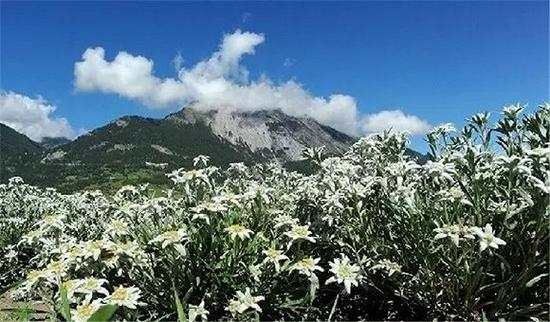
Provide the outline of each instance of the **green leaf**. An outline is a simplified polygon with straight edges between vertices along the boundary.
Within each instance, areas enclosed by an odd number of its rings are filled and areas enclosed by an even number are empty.
[[[71,320],[70,309],[70,305],[65,287],[63,286],[62,282],[60,282],[58,287],[59,289],[61,304],[60,310],[62,315],[65,319],[68,322],[72,321]]]
[[[88,320],[88,322],[107,322],[111,318],[118,308],[118,306],[116,305],[107,305],[103,306],[94,313]]]
[[[320,285],[319,280],[316,275],[312,273],[310,277],[310,294],[309,292],[310,300],[310,304],[311,306],[315,298],[316,292],[319,288]]]
[[[183,306],[179,297],[179,295],[174,284],[173,283],[172,289],[173,287],[174,297],[175,303],[177,311],[178,319],[179,322],[186,322],[186,318]]]

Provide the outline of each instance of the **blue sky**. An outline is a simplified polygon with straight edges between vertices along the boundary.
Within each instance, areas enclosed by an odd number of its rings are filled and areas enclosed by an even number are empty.
[[[95,84],[95,90],[82,91],[75,88],[75,65],[86,49],[101,46],[105,52],[105,60],[110,63],[121,50],[154,61],[154,76],[159,79],[177,78],[173,60],[179,52],[187,69],[207,59],[217,50],[224,35],[240,30],[262,35],[266,39],[255,47],[255,54],[242,56],[241,64],[249,71],[249,82],[267,76],[274,85],[293,80],[313,96],[328,97],[334,93],[354,97],[359,120],[385,110],[396,110],[432,125],[449,122],[462,126],[464,118],[483,110],[498,112],[503,105],[524,102],[533,107],[549,99],[548,2],[447,2],[290,2],[278,3],[258,2],[218,3],[196,2],[77,2],[9,2],[1,1],[1,89],[34,98],[39,95],[57,109],[47,117],[64,117],[73,129],[92,129],[126,114],[160,117],[179,108],[178,102],[152,108],[140,101]],[[412,142],[422,151],[420,134]]]

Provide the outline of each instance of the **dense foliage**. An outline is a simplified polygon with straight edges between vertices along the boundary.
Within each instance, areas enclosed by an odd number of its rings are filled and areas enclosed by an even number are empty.
[[[547,319],[549,306],[550,108],[548,104],[525,116],[520,106],[505,107],[502,119],[491,127],[488,114],[477,114],[459,134],[449,125],[437,127],[428,136],[432,159],[421,166],[406,155],[407,137],[399,133],[376,134],[357,141],[344,156],[323,159],[320,148],[304,152],[316,170],[311,176],[290,172],[275,165],[246,166],[237,162],[224,171],[209,165],[207,156],[196,157],[192,170],[181,169],[168,174],[174,186],[167,191],[153,191],[146,186],[126,186],[111,197],[95,191],[67,195],[26,185],[17,177],[0,186],[0,224],[1,286],[5,288],[24,278],[11,295],[42,299],[68,320],[85,321],[97,311],[116,310],[116,317],[130,319],[259,319],[263,320],[456,319]]]

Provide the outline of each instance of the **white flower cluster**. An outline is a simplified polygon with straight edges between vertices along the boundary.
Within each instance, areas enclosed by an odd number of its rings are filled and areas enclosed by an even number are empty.
[[[182,306],[190,319],[248,319],[261,313],[261,319],[328,319],[323,308],[311,308],[320,303],[334,303],[334,313],[340,319],[354,319],[344,308],[363,309],[372,290],[383,300],[416,299],[396,306],[421,305],[409,311],[434,313],[437,318],[451,310],[465,320],[478,319],[481,313],[471,311],[482,307],[485,313],[527,302],[544,308],[543,278],[548,269],[548,225],[550,209],[550,104],[520,121],[521,108],[511,107],[504,110],[504,118],[491,129],[487,114],[475,115],[459,135],[450,124],[435,128],[428,136],[430,159],[417,163],[407,153],[408,138],[402,133],[388,132],[361,138],[342,156],[324,157],[320,148],[310,149],[304,154],[316,171],[309,175],[288,171],[276,164],[260,164],[250,167],[238,162],[223,170],[212,165],[208,156],[196,156],[192,169],[180,169],[167,174],[173,185],[164,191],[147,185],[122,187],[116,194],[106,195],[95,190],[68,195],[27,185],[17,176],[0,186],[0,289],[26,277],[18,292],[29,298],[38,297],[59,302],[59,284],[66,289],[74,321],[85,321],[104,306],[114,304],[120,307],[117,318],[150,319],[174,316],[171,294],[185,294]],[[395,318],[395,312],[387,312],[386,320]],[[513,289],[509,281],[523,285]],[[499,135],[496,144],[490,138]],[[370,317],[363,311],[361,319]]]

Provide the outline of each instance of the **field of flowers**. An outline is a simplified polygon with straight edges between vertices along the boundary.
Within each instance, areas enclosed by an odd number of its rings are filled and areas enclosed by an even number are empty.
[[[487,113],[475,115],[459,133],[449,125],[437,127],[427,136],[432,159],[421,166],[406,155],[407,135],[389,132],[360,139],[344,156],[324,158],[321,149],[306,150],[304,154],[317,169],[312,176],[289,172],[274,164],[249,167],[234,163],[225,171],[208,165],[208,157],[197,156],[194,169],[181,169],[168,174],[174,186],[163,193],[145,186],[127,186],[112,196],[90,191],[66,195],[24,184],[18,177],[0,186],[0,292],[29,301],[42,300],[56,318],[75,321],[118,319],[135,320],[299,320],[468,319],[544,320],[549,319],[550,107],[549,103],[526,115],[521,106],[504,107],[502,118],[491,124]]]

